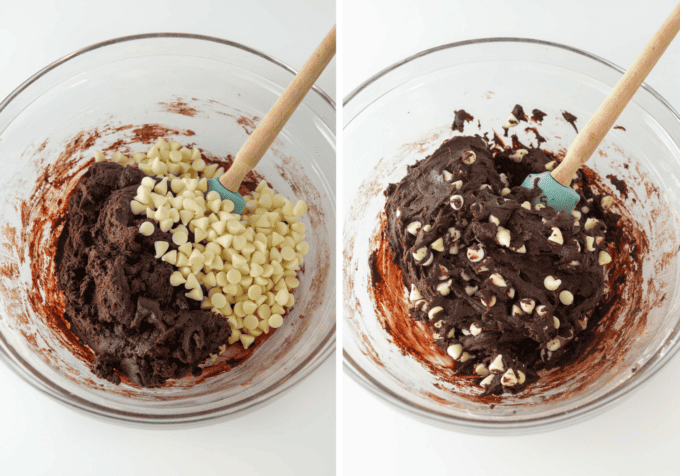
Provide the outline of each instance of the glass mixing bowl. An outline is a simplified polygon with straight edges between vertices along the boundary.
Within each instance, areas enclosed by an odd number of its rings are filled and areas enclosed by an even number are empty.
[[[423,363],[398,347],[381,322],[392,317],[378,310],[371,289],[369,256],[376,247],[377,227],[385,202],[383,192],[388,184],[399,181],[406,174],[406,166],[432,153],[444,140],[461,133],[451,131],[455,110],[464,109],[475,118],[465,126],[467,135],[496,130],[502,136],[502,126],[516,103],[522,105],[529,116],[535,107],[548,114],[540,126],[532,122],[512,129],[522,142],[536,146],[535,134],[523,129],[533,126],[548,140],[541,148],[563,154],[577,133],[561,115],[564,110],[578,117],[577,126],[583,126],[621,76],[624,70],[606,61],[576,49],[540,41],[516,39],[485,39],[446,45],[423,52],[394,65],[364,83],[347,97],[344,104],[344,168],[353,172],[344,176],[344,205],[348,211],[344,219],[344,309],[343,338],[345,370],[360,384],[392,405],[424,421],[462,431],[493,434],[533,432],[578,422],[610,407],[650,378],[677,352],[680,327],[677,254],[680,243],[680,201],[677,194],[680,183],[680,117],[652,88],[643,85],[616,123],[624,129],[613,129],[588,164],[613,191],[610,173],[625,180],[629,188],[627,199],[614,191],[615,197],[645,232],[649,250],[644,254],[638,284],[627,284],[618,310],[607,315],[598,328],[597,352],[568,368],[543,373],[539,382],[518,394],[479,400],[480,387],[459,384],[463,379],[441,379],[427,368],[439,369],[452,365],[445,354],[433,351],[431,359]]]
[[[85,353],[75,351],[64,326],[49,324],[64,307],[54,291],[52,256],[66,197],[93,158],[94,150],[146,151],[157,136],[194,145],[213,156],[223,158],[238,151],[259,118],[265,114],[296,73],[291,68],[266,55],[239,44],[206,36],[178,34],[148,34],[115,39],[77,51],[36,73],[0,103],[0,203],[3,219],[0,234],[0,358],[32,385],[56,399],[90,413],[122,421],[163,424],[205,421],[236,415],[264,404],[304,378],[332,354],[335,346],[335,103],[319,89],[311,90],[255,170],[293,202],[302,199],[309,204],[309,215],[304,219],[311,248],[300,276],[301,285],[295,292],[296,303],[281,328],[253,350],[252,356],[231,370],[220,360],[200,377],[187,377],[156,389],[145,389],[123,384],[118,387],[93,376]]]

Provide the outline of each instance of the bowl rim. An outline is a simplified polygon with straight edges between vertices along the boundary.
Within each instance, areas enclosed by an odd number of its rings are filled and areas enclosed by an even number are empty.
[[[246,401],[224,406],[218,406],[212,409],[171,415],[155,415],[119,410],[113,407],[96,404],[70,393],[57,384],[46,378],[24,360],[7,342],[4,336],[0,333],[0,360],[19,377],[34,388],[71,408],[80,410],[91,416],[102,418],[110,422],[157,427],[162,427],[222,421],[231,416],[241,415],[275,399],[307,377],[332,355],[335,350],[337,321],[309,356],[302,361],[282,380],[274,387],[269,387],[250,397]],[[295,75],[297,71],[285,63],[258,50],[233,41],[206,35],[170,32],[155,32],[117,37],[90,45],[77,50],[58,59],[35,73],[13,90],[0,103],[0,113],[29,86],[51,71],[72,59],[84,54],[109,46],[125,42],[171,38],[176,39],[207,41],[235,48],[259,57]],[[319,87],[315,85],[310,88],[336,111],[336,102]],[[331,200],[335,204],[335,191],[329,191]],[[335,313],[335,306],[331,306],[331,312]],[[336,136],[335,131],[331,131],[334,139]],[[337,294],[334,288],[333,295]]]
[[[620,386],[594,400],[583,407],[568,411],[563,411],[549,417],[524,418],[516,421],[484,421],[461,417],[455,417],[426,408],[404,399],[381,384],[360,367],[343,346],[343,370],[357,383],[378,398],[411,417],[419,417],[427,423],[446,429],[488,434],[489,430],[503,430],[507,433],[518,434],[551,430],[563,423],[573,424],[600,413],[616,404],[657,373],[680,349],[680,339],[676,341],[664,354],[654,362],[648,361],[635,372],[637,377],[624,387]],[[553,42],[528,38],[510,37],[494,37],[467,40],[445,44],[424,50],[386,67],[363,82],[346,96],[343,101],[343,109],[364,90],[385,75],[419,58],[445,50],[472,45],[491,43],[508,43],[541,45],[563,50],[591,59],[604,65],[623,75],[626,70],[605,59],[577,48]],[[667,108],[676,121],[680,124],[680,114],[657,92],[645,82],[639,87],[646,91]],[[353,118],[343,124],[343,130]]]

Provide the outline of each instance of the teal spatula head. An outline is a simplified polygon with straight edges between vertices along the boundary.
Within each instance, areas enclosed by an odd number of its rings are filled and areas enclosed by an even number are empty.
[[[207,179],[208,187],[208,191],[214,191],[218,192],[222,200],[231,200],[234,204],[234,208],[233,213],[240,214],[242,213],[246,206],[246,203],[243,197],[239,193],[231,191],[227,189],[220,183],[219,178],[213,178]]]
[[[571,188],[563,185],[558,182],[552,177],[551,172],[546,172],[538,174],[529,174],[522,184],[523,187],[532,190],[536,182],[542,193],[538,198],[536,203],[542,203],[544,199],[546,204],[558,210],[569,213],[574,210],[576,205],[580,199],[579,194]]]

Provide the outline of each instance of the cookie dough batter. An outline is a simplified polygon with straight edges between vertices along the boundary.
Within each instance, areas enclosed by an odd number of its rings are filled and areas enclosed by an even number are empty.
[[[137,385],[144,387],[160,386],[168,379],[201,374],[200,364],[212,353],[216,353],[231,334],[229,323],[223,316],[200,309],[200,303],[185,297],[184,287],[172,287],[169,277],[175,269],[172,265],[155,258],[154,241],[166,241],[172,243],[170,234],[156,229],[150,237],[139,233],[139,226],[147,217],[133,215],[129,206],[145,174],[137,168],[110,162],[100,162],[94,164],[81,179],[69,201],[69,212],[59,242],[55,263],[59,287],[65,295],[65,317],[75,335],[95,353],[93,372],[98,376],[117,384],[121,381],[119,374],[124,375]]]
[[[457,374],[477,375],[485,394],[516,393],[538,379],[537,370],[557,365],[562,355],[574,349],[573,342],[588,325],[588,320],[605,289],[605,267],[612,259],[605,249],[616,230],[619,216],[607,211],[612,198],[595,195],[587,185],[587,178],[580,171],[574,182],[582,198],[573,213],[564,213],[534,202],[540,191],[520,187],[527,174],[551,170],[556,164],[555,160],[541,150],[524,146],[513,136],[514,147],[507,149],[476,136],[454,138],[443,143],[435,153],[411,166],[401,182],[390,185],[386,191],[387,234],[394,261],[402,271],[410,302],[409,313],[413,319],[426,321],[431,325],[436,344],[456,361],[455,370]],[[526,120],[522,110],[516,108],[512,115],[518,120]]]

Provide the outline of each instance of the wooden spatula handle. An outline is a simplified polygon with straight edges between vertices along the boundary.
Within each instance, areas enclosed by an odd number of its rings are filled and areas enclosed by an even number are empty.
[[[225,174],[220,178],[220,182],[224,187],[233,192],[237,192],[244,177],[249,171],[255,167],[278,135],[288,120],[335,54],[336,48],[336,26],[333,27],[303,66],[252,133],[238,152],[233,163]]]
[[[569,186],[575,172],[590,158],[642,83],[657,62],[680,29],[680,4],[678,4],[635,60],[579,134],[569,148],[565,158],[559,166],[552,171],[552,177],[562,185]]]

